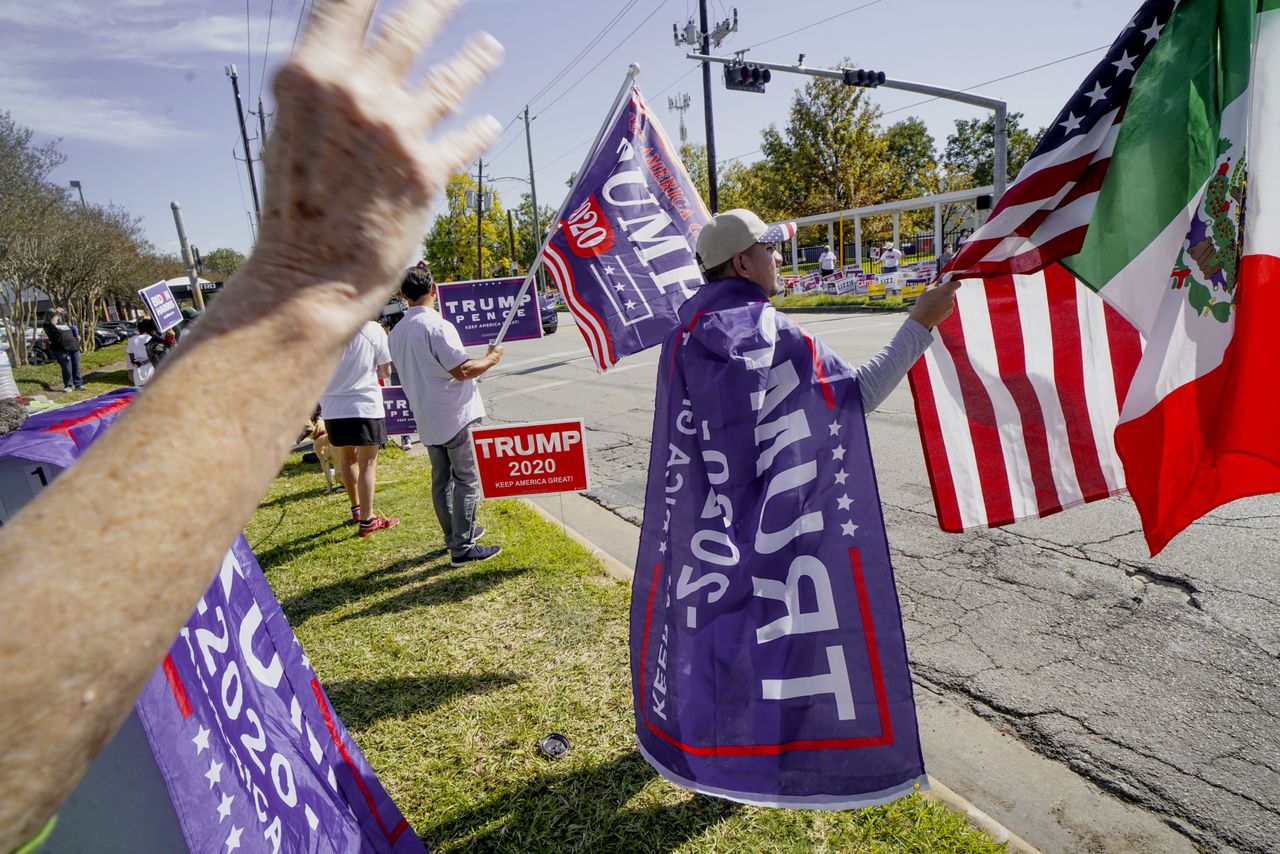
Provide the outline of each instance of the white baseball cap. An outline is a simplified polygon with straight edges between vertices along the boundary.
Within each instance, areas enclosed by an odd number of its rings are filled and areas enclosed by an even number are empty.
[[[773,244],[788,240],[796,233],[796,224],[790,221],[767,226],[755,213],[745,209],[734,209],[714,215],[702,228],[697,239],[696,255],[700,269],[705,272],[723,264],[738,254],[749,250],[752,245],[759,243]]]

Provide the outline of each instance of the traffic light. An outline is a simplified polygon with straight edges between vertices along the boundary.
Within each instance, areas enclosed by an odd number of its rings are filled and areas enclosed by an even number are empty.
[[[884,72],[880,72],[862,69],[843,69],[843,81],[845,85],[869,88],[874,88],[885,82],[886,76]]]
[[[765,84],[769,83],[772,75],[770,70],[750,63],[725,65],[725,81],[726,89],[761,93],[765,92]]]

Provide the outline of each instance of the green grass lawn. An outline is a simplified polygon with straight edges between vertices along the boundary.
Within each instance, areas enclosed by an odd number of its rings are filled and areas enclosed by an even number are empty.
[[[326,495],[318,468],[291,456],[245,532],[332,702],[409,821],[433,851],[686,851],[995,852],[1004,850],[942,806],[915,795],[886,807],[839,813],[756,809],[691,794],[660,779],[634,748],[627,633],[629,587],[605,575],[595,559],[520,502],[487,502],[480,511],[487,542],[503,545],[503,555],[479,566],[451,569],[429,501],[429,461],[388,448],[379,460],[377,506],[402,520],[398,527],[363,540],[344,521],[349,515],[344,494]],[[568,735],[573,750],[560,762],[541,758],[536,742],[551,730]]]
[[[72,402],[92,397],[130,384],[128,373],[124,366],[126,342],[120,343],[81,354],[81,373],[85,383],[83,390],[63,395],[61,370],[56,361],[45,365],[30,365],[14,367],[13,373],[20,392],[25,398],[42,393],[56,403]]]
[[[777,308],[839,306],[858,306],[874,310],[895,310],[903,307],[902,296],[888,295],[878,300],[871,300],[867,295],[836,295],[825,293],[807,293],[773,297],[772,302]]]

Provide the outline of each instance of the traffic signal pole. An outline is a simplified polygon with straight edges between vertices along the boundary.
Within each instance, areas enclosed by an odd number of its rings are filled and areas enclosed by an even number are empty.
[[[886,78],[882,81],[865,84],[870,87],[880,86],[960,102],[993,110],[995,115],[993,187],[993,204],[999,200],[1006,188],[1007,182],[1007,102],[956,90],[907,81]],[[831,70],[756,61],[752,60],[749,65],[764,69],[846,82],[846,69]],[[709,81],[709,63],[732,65],[743,64],[739,57],[720,57],[708,55],[705,47],[703,53],[686,53],[686,58],[703,62],[704,82]],[[709,111],[709,94],[707,99]]]
[[[701,47],[703,59],[702,70],[708,165],[709,207],[712,214],[718,213],[718,181],[713,116],[710,58],[706,56],[710,51],[710,34],[708,26],[707,0],[699,0],[699,15],[701,35]]]

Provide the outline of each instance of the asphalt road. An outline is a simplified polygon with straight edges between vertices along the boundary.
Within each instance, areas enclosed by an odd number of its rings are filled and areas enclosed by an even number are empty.
[[[1280,834],[1280,570],[1280,497],[1251,498],[1220,509],[1181,534],[1156,560],[1148,559],[1135,508],[1122,496],[1005,529],[956,535],[938,531],[918,438],[910,393],[905,381],[868,420],[915,679],[972,707],[1046,756],[1159,816],[1211,850],[1275,851]],[[563,313],[561,331],[540,341],[515,343],[481,385],[491,423],[582,417],[587,425],[594,499],[623,518],[640,524],[651,430],[657,349],[628,358],[604,376],[595,372],[579,334]],[[879,350],[904,319],[901,314],[813,314],[794,317],[852,363],[860,362]]]

